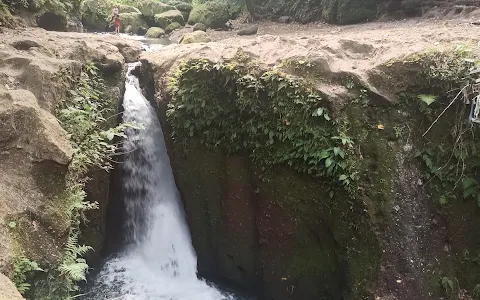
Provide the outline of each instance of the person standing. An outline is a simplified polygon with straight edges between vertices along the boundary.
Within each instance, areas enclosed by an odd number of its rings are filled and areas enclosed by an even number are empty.
[[[114,24],[114,29],[116,34],[120,33],[119,32],[120,22],[119,11],[119,7],[117,6],[115,6],[112,11],[112,20]]]

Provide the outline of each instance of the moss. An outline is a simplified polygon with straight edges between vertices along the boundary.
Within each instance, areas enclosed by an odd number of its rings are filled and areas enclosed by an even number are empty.
[[[185,24],[182,13],[178,10],[171,10],[163,13],[157,14],[156,14],[154,18],[155,20],[155,24],[160,27],[165,29],[169,25],[174,22],[183,25]]]
[[[174,22],[170,24],[166,27],[165,31],[168,35],[169,34],[178,29],[181,29],[183,26],[180,24],[176,22]]]
[[[230,14],[228,9],[228,5],[219,1],[213,1],[194,6],[189,16],[188,22],[191,26],[197,23],[201,23],[212,29],[217,28],[222,28],[230,18]]]

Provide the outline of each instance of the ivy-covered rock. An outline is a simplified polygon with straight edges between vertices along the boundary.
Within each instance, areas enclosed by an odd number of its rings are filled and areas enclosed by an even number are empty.
[[[230,18],[230,14],[228,9],[228,5],[222,2],[216,1],[212,1],[196,6],[194,6],[190,14],[189,18],[188,23],[192,25],[197,23],[201,23],[205,25],[210,28],[222,28],[225,24]]]
[[[207,31],[207,27],[202,23],[198,23],[194,25],[192,29],[192,31],[202,31],[206,32]]]
[[[153,17],[158,14],[171,10],[175,9],[173,6],[165,4],[161,2],[153,0],[140,0],[138,3],[138,8],[143,15],[147,17]]]
[[[171,10],[163,13],[157,14],[154,16],[155,24],[156,25],[162,28],[166,28],[169,25],[174,22],[176,22],[182,25],[186,24],[185,23],[182,13],[178,10]]]
[[[130,25],[132,28],[132,33],[136,34],[141,27],[148,27],[147,23],[144,19],[141,13],[121,13],[119,14],[120,20],[120,32],[124,32],[126,27]]]
[[[145,37],[152,38],[158,38],[164,35],[165,35],[165,30],[161,28],[157,27],[152,27],[150,28],[149,28],[145,35]]]
[[[180,44],[199,43],[204,43],[209,42],[212,40],[211,39],[205,32],[201,31],[196,31],[194,32],[186,33],[180,40]]]
[[[183,26],[177,22],[174,22],[170,24],[165,28],[165,32],[168,34],[169,34],[175,30],[182,28]]]

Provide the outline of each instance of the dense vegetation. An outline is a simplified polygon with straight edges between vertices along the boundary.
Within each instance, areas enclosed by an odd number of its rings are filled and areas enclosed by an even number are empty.
[[[19,290],[29,299],[69,299],[77,294],[79,281],[85,280],[88,266],[83,257],[92,247],[79,244],[80,226],[82,222],[86,221],[85,211],[98,208],[98,203],[92,203],[86,200],[85,186],[89,180],[87,173],[93,168],[100,168],[108,171],[112,166],[111,156],[115,154],[118,145],[112,143],[114,138],[123,136],[124,129],[131,125],[125,124],[111,127],[108,117],[113,114],[112,107],[115,101],[107,92],[105,84],[96,67],[92,64],[86,64],[78,78],[68,73],[63,74],[72,87],[69,93],[68,98],[57,110],[56,115],[62,126],[69,133],[69,139],[74,150],[73,157],[69,165],[65,180],[66,188],[55,210],[61,215],[68,217],[70,229],[63,253],[57,264],[45,266],[19,254],[14,266],[13,280]],[[11,226],[14,235],[16,227]]]
[[[167,113],[173,127],[174,138],[181,140],[197,135],[207,147],[221,147],[232,153],[243,152],[249,154],[254,162],[267,166],[285,164],[297,170],[314,176],[329,177],[348,189],[356,178],[353,162],[348,159],[353,147],[353,141],[349,138],[341,120],[333,121],[329,109],[329,103],[303,81],[286,74],[277,69],[265,72],[250,64],[226,63],[215,64],[204,60],[186,62],[180,66],[171,81],[171,92],[172,98]],[[335,189],[332,185],[332,196]]]

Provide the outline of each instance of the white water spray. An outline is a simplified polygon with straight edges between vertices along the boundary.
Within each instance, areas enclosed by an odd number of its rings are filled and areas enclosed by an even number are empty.
[[[195,252],[192,246],[189,231],[186,224],[179,194],[175,183],[166,149],[162,130],[154,109],[141,92],[138,79],[131,73],[139,63],[129,65],[125,87],[123,121],[141,124],[145,129],[129,129],[124,143],[125,161],[122,166],[124,173],[122,185],[125,197],[127,235],[130,243],[120,256],[108,261],[99,274],[93,291],[95,300],[105,299],[142,300],[234,300],[233,296],[221,292],[204,281],[197,278],[197,261]]]

